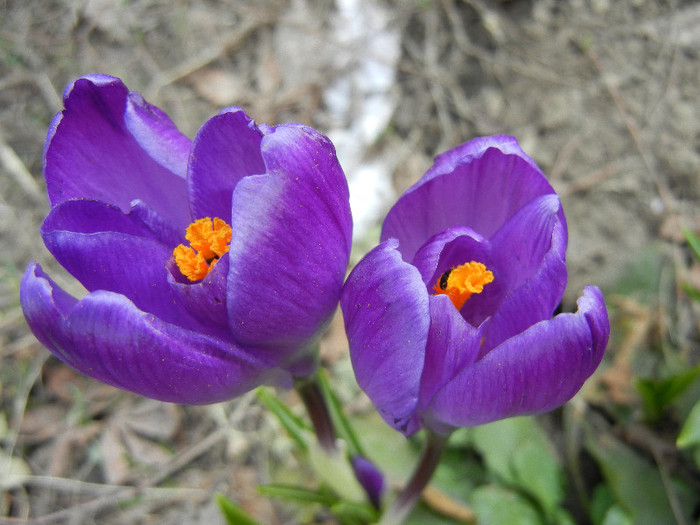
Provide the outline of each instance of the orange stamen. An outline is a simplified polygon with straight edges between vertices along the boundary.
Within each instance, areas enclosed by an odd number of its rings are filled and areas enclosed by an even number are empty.
[[[448,295],[456,308],[460,310],[464,304],[473,293],[482,293],[484,285],[493,281],[494,277],[492,272],[486,269],[485,265],[478,262],[472,261],[470,262],[450,269],[443,273],[433,288],[437,295],[442,294]]]
[[[191,281],[197,281],[203,279],[211,270],[216,261],[229,250],[229,245],[232,235],[232,229],[226,222],[218,218],[205,217],[190,224],[186,230],[185,239],[190,242],[190,247],[180,244],[174,249],[173,254],[176,263],[181,273]]]

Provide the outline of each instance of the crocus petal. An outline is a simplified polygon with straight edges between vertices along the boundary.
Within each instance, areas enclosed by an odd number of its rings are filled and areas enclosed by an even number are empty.
[[[134,200],[131,204],[129,215],[135,220],[150,230],[155,239],[168,246],[177,246],[183,242],[183,231],[177,228],[165,218],[160,215],[146,203],[140,200]]]
[[[421,382],[420,400],[417,411],[423,412],[429,404],[435,392],[452,379],[457,372],[471,365],[478,358],[482,329],[472,326],[463,318],[446,295],[430,296],[430,313],[431,321],[425,353],[424,371]],[[430,426],[435,431],[440,431],[440,421],[433,421]]]
[[[347,184],[329,139],[310,128],[294,125],[284,125],[272,129],[263,139],[262,148],[268,174],[244,177],[235,188],[232,201],[232,238],[229,251],[230,265],[227,300],[231,331],[241,344],[253,344],[275,349],[281,359],[297,358],[289,353],[298,350],[304,354],[336,307],[350,253],[351,219]]]
[[[559,199],[556,195],[552,194],[533,199],[509,219],[490,240],[493,246],[493,261],[501,268],[508,268],[508,273],[501,278],[507,278],[511,289],[515,288],[525,282],[540,266],[545,255],[553,246],[553,234],[555,226],[562,226],[558,216],[561,208]],[[566,251],[566,240],[561,227],[558,230],[558,242],[554,245],[559,259],[564,260]],[[566,282],[566,268],[561,266],[562,275],[557,280]]]
[[[189,140],[181,134],[167,116],[158,109],[148,104],[137,94],[130,92],[119,79],[102,75],[94,75],[78,79],[66,88],[64,95],[65,109],[55,117],[49,130],[44,153],[44,170],[50,202],[54,205],[70,199],[81,198],[95,199],[118,206],[124,211],[128,211],[132,200],[141,199],[183,231],[190,221],[185,179],[186,161],[189,150]]]
[[[558,219],[559,202],[555,196],[546,196],[535,200],[513,217],[493,239],[493,255],[499,267],[508,269],[510,274],[503,276],[509,289],[506,296],[489,322],[482,348],[482,355],[509,338],[542,320],[549,319],[560,302],[566,286],[567,271],[565,263],[566,237],[564,233],[564,227]]]
[[[450,227],[460,225],[467,226],[488,239],[492,235],[523,206],[538,196],[555,193],[540,171],[534,168],[530,161],[515,153],[508,154],[492,146],[477,156],[467,158],[455,165],[453,170],[438,177],[431,172],[405,193],[388,213],[383,225],[381,240],[393,237],[399,238],[402,255],[410,261],[424,241],[433,235]]]
[[[231,337],[228,327],[228,317],[226,304],[227,288],[227,278],[229,270],[229,256],[227,252],[216,262],[204,279],[198,282],[190,282],[180,272],[172,259],[168,267],[169,272],[168,281],[174,301],[205,327],[207,331],[223,339],[227,339]]]
[[[578,302],[577,314],[561,314],[551,319],[536,324],[520,334],[507,340],[474,364],[464,369],[435,395],[430,408],[431,416],[454,427],[475,426],[508,417],[541,413],[560,406],[571,398],[593,372],[602,358],[609,334],[609,322],[601,291],[595,287],[587,287]]]
[[[283,381],[283,377],[265,376],[265,363],[256,362],[237,347],[200,333],[192,332],[164,322],[150,314],[139,310],[123,296],[108,292],[95,292],[78,301],[68,295],[54,284],[36,264],[30,264],[21,283],[20,299],[27,322],[38,339],[56,356],[77,370],[102,382],[158,400],[190,404],[206,404],[225,400],[244,393],[264,381]]]
[[[492,136],[478,137],[451,149],[437,156],[432,167],[426,173],[422,178],[421,183],[454,170],[457,165],[468,162],[472,159],[482,156],[484,152],[490,148],[495,148],[507,155],[515,155],[523,159],[535,170],[541,173],[540,169],[531,157],[522,150],[516,138],[508,135],[496,135]]]
[[[389,240],[379,245],[364,257],[353,270],[348,278],[341,297],[341,303],[353,366],[358,383],[377,407],[380,414],[389,425],[407,435],[414,433],[419,427],[419,422],[414,414],[418,399],[429,326],[429,296],[416,268],[401,259],[395,240]]]
[[[419,270],[426,285],[431,289],[441,275],[452,265],[458,265],[474,260],[484,263],[489,258],[490,245],[484,238],[470,228],[466,227],[453,227],[438,233],[424,243],[417,252],[413,260],[413,264]]]
[[[61,265],[90,291],[105,290],[125,295],[139,308],[167,321],[186,326],[192,326],[183,310],[174,304],[167,278],[168,274],[165,265],[172,255],[172,248],[161,243],[137,215],[125,214],[120,209],[101,202],[86,200],[74,200],[61,203],[53,208],[42,225],[41,234],[48,249]]]
[[[189,167],[188,183],[192,212],[195,218],[208,217],[218,217],[228,222],[231,214],[231,198],[234,187],[245,176],[265,173],[265,166],[260,151],[262,135],[254,123],[241,108],[234,107],[224,110],[206,122],[194,138]]]

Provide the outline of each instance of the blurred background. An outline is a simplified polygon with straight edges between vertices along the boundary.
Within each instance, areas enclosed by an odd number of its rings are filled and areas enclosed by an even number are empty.
[[[682,231],[700,232],[700,4],[694,0],[228,0],[0,0],[0,511],[0,523],[224,523],[211,496],[222,491],[264,523],[334,523],[326,509],[268,500],[257,493],[255,485],[283,480],[301,483],[308,475],[281,427],[251,395],[212,407],[182,407],[141,399],[79,376],[49,355],[27,330],[18,301],[18,283],[29,260],[37,260],[67,291],[80,296],[81,288],[52,261],[37,232],[48,208],[40,166],[43,144],[50,118],[61,109],[63,86],[79,75],[96,72],[113,74],[160,108],[191,138],[204,121],[225,106],[240,105],[259,123],[302,122],[330,135],[350,184],[355,226],[354,262],[377,242],[382,217],[400,195],[429,168],[435,155],[478,135],[512,134],[543,169],[562,199],[569,226],[569,284],[562,310],[571,311],[585,284],[598,284],[606,295],[613,324],[612,340],[602,367],[572,403],[550,415],[459,432],[414,523],[562,523],[623,524],[700,523],[700,409],[692,411],[700,395],[699,304],[700,266]],[[392,434],[354,384],[341,319],[335,319],[321,349],[340,396],[392,483],[400,483],[411,469],[421,441]]]

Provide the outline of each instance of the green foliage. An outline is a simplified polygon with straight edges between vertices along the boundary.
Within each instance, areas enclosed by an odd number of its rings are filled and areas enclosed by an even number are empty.
[[[681,283],[681,286],[685,293],[693,300],[700,303],[700,290],[699,290],[688,283],[683,282],[685,283]]]
[[[602,525],[634,525],[634,523],[630,517],[620,506],[614,505],[608,509],[601,524]]]
[[[478,518],[479,525],[495,525],[508,524],[531,525],[543,525],[545,522],[528,500],[516,492],[497,485],[486,485],[475,490],[472,496],[473,508]]]
[[[563,507],[566,487],[563,468],[552,443],[535,418],[523,417],[503,420],[479,427],[458,430],[450,439],[441,464],[431,482],[431,486],[457,504],[473,511],[477,523],[531,523],[551,525],[572,525],[576,522]],[[386,425],[375,413],[366,418],[351,421],[369,453],[390,480],[406,480],[416,463],[423,439],[420,433],[415,440],[403,438]],[[407,520],[406,525],[431,524],[455,524],[464,522],[456,518],[438,515],[424,506],[419,506]]]
[[[408,479],[419,455],[420,445],[414,443],[414,440],[408,440],[386,424],[375,411],[361,418],[353,420],[353,425],[357,434],[363,436],[363,444],[368,454],[368,458],[384,472],[388,480],[395,480],[399,481]],[[422,442],[422,433],[417,438],[418,443]]]
[[[341,406],[335,394],[329,384],[325,373],[322,370],[318,372],[319,383],[325,398],[328,402],[328,407],[339,438],[343,439],[348,444],[348,452],[352,455],[358,454],[367,457],[350,421],[345,416]]]
[[[443,455],[442,461],[431,481],[432,485],[451,497],[458,500],[467,506],[469,502],[468,497],[477,485],[488,482],[488,473],[478,455],[467,448],[453,446],[451,438]]]
[[[345,440],[338,440],[338,454],[330,455],[322,449],[313,434],[311,427],[303,420],[297,416],[281,401],[264,388],[259,388],[258,397],[277,418],[297,447],[299,453],[312,468],[315,476],[310,479],[311,484],[316,483],[316,487],[309,487],[309,480],[304,480],[304,484],[273,484],[257,487],[262,494],[275,498],[287,500],[303,506],[320,505],[330,510],[340,523],[350,525],[368,523],[376,518],[376,510],[367,502],[364,491],[355,477],[346,448]],[[325,379],[319,376],[321,389],[327,401],[336,428],[340,429],[340,437],[353,439],[352,454],[362,449],[349,421],[345,417],[338,402],[331,394]]]
[[[521,417],[499,421],[473,429],[473,438],[475,447],[482,455],[489,471],[504,484],[515,487],[535,500],[547,515],[552,515],[563,500],[564,494],[563,471],[552,445],[534,418]]]
[[[349,502],[339,497],[335,491],[323,485],[317,489],[312,489],[291,485],[277,485],[273,484],[258,487],[259,492],[270,497],[287,500],[300,504],[316,504],[329,508],[342,525],[359,525],[374,522],[377,518],[377,512],[368,504]]]
[[[338,454],[330,455],[319,446],[310,436],[310,445],[307,456],[308,460],[318,477],[321,483],[332,489],[341,500],[357,503],[366,501],[365,493],[356,478],[350,460],[350,456],[346,453],[345,445],[342,441],[338,442]]]
[[[597,485],[593,493],[590,506],[590,514],[591,520],[594,525],[600,525],[605,522],[605,517],[610,509],[615,505],[615,498],[610,489],[609,486],[603,483]]]
[[[216,493],[215,499],[225,520],[228,525],[261,525],[240,507],[221,493]]]
[[[365,525],[369,523],[375,523],[378,518],[378,511],[368,504],[359,504],[341,500],[337,503],[331,506],[330,510],[342,525]]]
[[[258,388],[258,397],[276,417],[302,451],[308,451],[308,446],[305,432],[310,431],[310,427],[300,418],[293,413],[289,408],[277,398],[272,395],[264,388]]]
[[[317,489],[310,489],[294,485],[272,484],[267,485],[258,486],[258,491],[262,494],[276,498],[301,503],[315,503],[327,506],[335,504],[340,499],[333,492],[324,487]]]
[[[686,420],[681,430],[677,440],[677,446],[683,448],[698,447],[700,444],[700,400],[696,402]]]
[[[599,464],[604,478],[610,495],[615,503],[606,509],[601,508],[599,500],[596,514],[603,517],[602,524],[615,523],[626,523],[618,510],[613,511],[617,504],[634,525],[657,525],[663,523],[676,523],[676,519],[670,499],[683,504],[682,508],[691,509],[697,501],[697,497],[683,485],[663,478],[657,467],[641,457],[623,443],[606,433],[595,432],[589,428],[587,434],[586,443],[587,449]]]
[[[506,523],[549,525],[573,525],[581,518],[595,525],[639,525],[676,522],[679,515],[688,521],[700,498],[670,471],[611,434],[612,427],[603,426],[594,431],[587,416],[579,422],[585,445],[588,472],[594,462],[602,477],[590,498],[573,507],[567,473],[552,440],[534,417],[508,419],[469,429],[459,429],[450,439],[442,461],[431,482],[432,488],[459,508],[472,512],[477,524]],[[366,502],[349,470],[346,456],[342,453],[341,464],[321,454],[307,424],[266,391],[260,397],[278,418],[306,460],[310,460],[315,477],[301,481],[262,487],[259,491],[268,496],[293,502],[312,516],[324,509],[343,525],[363,525],[376,522],[379,513]],[[421,433],[408,439],[395,432],[375,413],[348,418],[322,375],[320,385],[339,435],[348,452],[360,452],[377,465],[391,485],[405,483],[417,463],[424,437]],[[700,402],[694,402],[700,367],[680,369],[685,361],[679,355],[672,365],[666,364],[662,369],[683,370],[671,374],[659,372],[659,377],[635,379],[635,383],[641,396],[646,424],[666,421],[680,414],[686,417],[678,436],[678,444],[700,463]],[[431,501],[417,506],[404,525],[427,523],[450,525],[464,522],[445,508]],[[630,423],[617,421],[616,426]]]
[[[690,230],[683,228],[683,234],[696,259],[700,262],[700,238]],[[688,283],[682,283],[681,285],[683,289],[689,297],[698,302],[700,302],[700,290],[699,290]]]
[[[689,229],[683,228],[682,231],[687,242],[692,251],[697,259],[700,260],[700,238],[696,235]]]
[[[700,365],[688,370],[660,379],[639,378],[634,382],[642,397],[645,415],[647,421],[653,423],[658,421],[661,417],[665,408],[686,391],[691,384],[700,376]]]

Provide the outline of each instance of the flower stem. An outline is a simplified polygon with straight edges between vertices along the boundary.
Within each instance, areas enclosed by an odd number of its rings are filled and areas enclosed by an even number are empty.
[[[410,513],[418,501],[423,490],[429,482],[439,463],[449,436],[442,436],[429,432],[424,450],[421,459],[408,483],[399,494],[380,521],[380,525],[400,525]]]
[[[338,451],[336,443],[336,434],[332,419],[321,388],[319,384],[318,376],[315,373],[313,376],[300,380],[295,383],[295,388],[302,400],[311,420],[319,443],[324,452],[330,456],[334,456]]]

